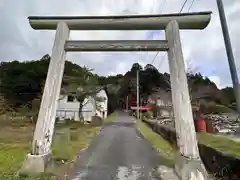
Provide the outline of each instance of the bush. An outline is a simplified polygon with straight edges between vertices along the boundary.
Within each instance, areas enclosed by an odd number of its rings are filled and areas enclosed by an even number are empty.
[[[63,160],[65,161],[69,160],[70,156],[71,140],[71,133],[70,128],[62,128],[55,131],[53,139],[53,149],[52,147],[53,154],[53,158],[55,161],[59,161]]]
[[[160,113],[160,107],[154,104],[152,106],[152,110],[151,110],[153,114],[153,117],[157,117]]]
[[[70,140],[73,141],[77,141],[79,138],[79,132],[75,131],[77,132],[71,132],[70,136]]]
[[[154,115],[153,114],[151,111],[147,111],[143,113],[143,117],[148,118],[150,118]]]
[[[205,114],[213,114],[226,113],[230,113],[234,112],[233,110],[223,105],[213,105],[207,106],[201,105],[200,107],[200,111]]]
[[[74,123],[75,123],[75,121],[69,118],[65,119],[64,121],[66,125],[70,125]]]
[[[103,123],[103,119],[101,117],[97,116],[93,116],[91,121],[91,125],[96,126],[101,126]]]
[[[60,119],[59,117],[56,117],[55,122],[55,124],[59,123]]]

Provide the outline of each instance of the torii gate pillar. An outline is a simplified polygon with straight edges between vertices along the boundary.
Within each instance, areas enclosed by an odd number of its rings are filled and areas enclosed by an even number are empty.
[[[44,91],[42,97],[41,104],[39,112],[32,145],[32,152],[27,155],[27,159],[23,166],[22,171],[35,172],[44,172],[47,164],[51,159],[51,147],[54,130],[56,111],[63,75],[66,56],[66,52],[64,48],[66,41],[69,37],[69,28],[65,22],[59,22],[57,25],[54,43],[50,62],[47,77],[45,84]]]
[[[168,51],[169,66],[170,74],[172,101],[174,113],[175,121],[175,126],[177,139],[177,143],[179,150],[176,156],[175,167],[176,172],[181,178],[181,180],[189,180],[193,176],[198,180],[202,179],[206,180],[208,177],[205,168],[202,163],[200,157],[197,143],[196,138],[195,128],[193,122],[193,118],[192,111],[189,94],[188,85],[185,69],[182,48],[180,38],[179,26],[177,21],[173,19],[167,26],[165,32],[168,43],[169,50]]]

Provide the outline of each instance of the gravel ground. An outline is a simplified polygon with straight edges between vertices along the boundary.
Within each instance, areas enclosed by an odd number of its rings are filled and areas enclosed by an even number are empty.
[[[77,161],[73,170],[68,179],[75,180],[146,180],[155,179],[153,176],[153,172],[159,163],[160,159],[158,155],[147,141],[142,138],[137,131],[134,126],[134,121],[132,117],[130,117],[123,113],[118,113],[118,118],[110,124],[105,126],[98,136],[94,138],[88,149],[81,153],[80,152],[80,157]]]

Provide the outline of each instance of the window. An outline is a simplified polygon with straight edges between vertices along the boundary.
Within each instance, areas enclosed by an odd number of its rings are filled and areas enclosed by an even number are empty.
[[[96,96],[95,99],[97,101],[102,102],[106,101],[106,97],[98,96]]]
[[[70,95],[67,97],[67,102],[73,102],[74,101],[74,97]]]

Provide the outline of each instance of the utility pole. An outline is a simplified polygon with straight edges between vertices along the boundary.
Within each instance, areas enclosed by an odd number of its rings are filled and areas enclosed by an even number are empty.
[[[137,81],[137,118],[139,121],[139,71],[138,69],[136,74],[137,78],[136,77]]]
[[[126,104],[126,113],[128,110],[128,97],[127,95]]]
[[[143,105],[143,97],[141,97],[140,102],[140,107],[144,106]],[[140,116],[140,120],[142,120],[142,112],[141,110]]]
[[[224,39],[225,43],[225,46],[227,54],[230,71],[233,85],[233,87],[235,95],[237,108],[237,112],[240,113],[240,87],[238,78],[237,71],[234,59],[234,57],[231,44],[230,37],[229,35],[227,23],[224,10],[223,4],[222,0],[217,0],[217,4],[220,18],[222,29]]]

